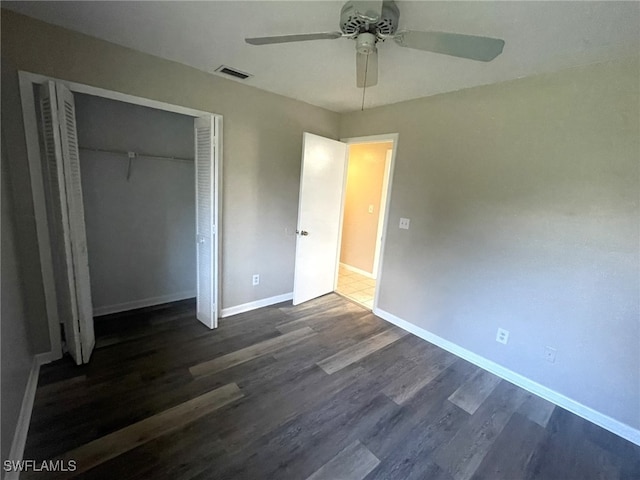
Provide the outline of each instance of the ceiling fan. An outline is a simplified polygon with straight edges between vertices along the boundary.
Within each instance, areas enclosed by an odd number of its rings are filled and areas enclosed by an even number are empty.
[[[415,31],[411,30],[397,31],[400,12],[394,1],[348,1],[341,10],[340,25],[341,31],[249,38],[244,39],[250,45],[263,45],[316,40],[327,40],[341,38],[347,38],[356,40],[356,82],[358,89],[377,85],[378,77],[377,43],[392,39],[400,46],[420,50],[486,62],[491,61],[503,51],[504,40],[493,38],[435,31]]]

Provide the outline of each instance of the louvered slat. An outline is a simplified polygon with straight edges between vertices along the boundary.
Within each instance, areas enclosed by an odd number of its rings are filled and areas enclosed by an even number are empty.
[[[196,128],[197,150],[196,156],[198,173],[197,180],[198,210],[199,208],[198,223],[198,231],[200,235],[207,237],[211,237],[212,218],[211,213],[213,208],[211,194],[211,183],[212,179],[211,170],[211,163],[209,160],[211,149],[211,132],[209,128],[203,127]]]

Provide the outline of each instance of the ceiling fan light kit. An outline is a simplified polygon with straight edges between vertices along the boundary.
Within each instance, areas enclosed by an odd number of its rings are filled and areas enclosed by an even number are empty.
[[[331,32],[263,37],[245,38],[246,42],[252,45],[264,45],[315,40],[325,40],[341,38],[347,38],[356,40],[356,84],[359,89],[376,85],[378,77],[377,44],[393,38],[397,46],[485,62],[491,61],[502,53],[505,42],[501,39],[435,31],[397,31],[401,12],[393,0],[384,1],[349,1],[342,7],[340,19],[341,32]]]

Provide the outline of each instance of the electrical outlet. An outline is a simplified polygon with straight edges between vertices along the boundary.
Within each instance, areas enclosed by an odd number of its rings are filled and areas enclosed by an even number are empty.
[[[406,218],[400,218],[399,228],[402,229],[407,229],[408,231],[410,224],[410,219]]]
[[[548,362],[553,363],[555,362],[556,354],[556,349],[553,348],[549,346],[546,346],[544,352],[544,357]]]
[[[501,328],[498,328],[496,337],[496,341],[503,344],[507,344],[508,342],[509,335],[509,331],[506,330]]]
[[[252,285],[255,286],[259,285],[260,281],[260,275],[258,274],[254,274],[252,278]]]

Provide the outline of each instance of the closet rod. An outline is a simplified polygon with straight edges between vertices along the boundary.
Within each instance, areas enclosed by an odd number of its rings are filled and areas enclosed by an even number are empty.
[[[138,153],[134,152],[136,157],[154,158],[159,159],[172,160],[192,162],[195,160],[191,158],[175,157],[171,156],[153,155],[146,154],[142,153]],[[80,146],[79,148],[80,150],[91,151],[95,152],[116,154],[120,155],[129,156],[129,152],[127,151],[110,150],[106,149],[92,148]]]

